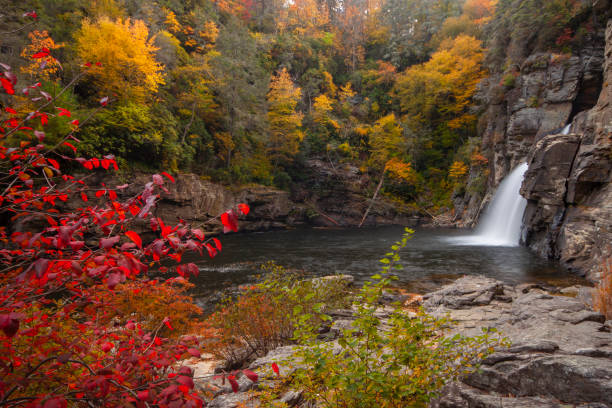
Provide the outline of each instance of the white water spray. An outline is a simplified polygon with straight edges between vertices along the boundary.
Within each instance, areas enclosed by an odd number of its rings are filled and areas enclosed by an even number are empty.
[[[569,134],[571,126],[571,124],[567,124],[561,131],[562,136],[563,135],[565,135]]]
[[[448,239],[455,244],[464,245],[505,246],[518,246],[520,237],[523,213],[526,207],[527,202],[519,193],[523,178],[528,166],[525,162],[513,170],[502,182],[499,186],[486,212],[477,227],[474,235],[450,238]]]

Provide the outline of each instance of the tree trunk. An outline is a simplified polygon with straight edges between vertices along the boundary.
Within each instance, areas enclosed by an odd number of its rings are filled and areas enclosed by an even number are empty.
[[[361,227],[366,219],[377,196],[382,186],[384,178],[385,172],[385,170],[383,170],[380,180],[375,191],[368,207],[364,214],[362,219],[359,225],[359,229]]]

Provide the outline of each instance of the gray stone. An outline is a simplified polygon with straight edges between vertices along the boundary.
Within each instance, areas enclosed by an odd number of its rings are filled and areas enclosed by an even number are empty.
[[[260,402],[252,397],[253,396],[248,393],[239,392],[241,393],[232,393],[220,395],[216,397],[205,406],[208,408],[256,408],[261,406]]]
[[[472,335],[478,334],[482,328],[494,328],[512,344],[508,349],[501,349],[482,360],[480,370],[465,377],[459,382],[444,389],[442,399],[432,405],[442,407],[497,407],[502,406],[531,407],[585,404],[584,406],[612,405],[612,335],[603,322],[602,316],[576,297],[554,295],[537,285],[524,285],[514,288],[499,282],[500,289],[511,297],[511,303],[503,303],[494,298],[489,304],[479,305],[474,303],[466,307],[466,301],[458,302],[454,297],[464,298],[468,294],[473,295],[474,290],[467,290],[466,282],[461,279],[425,297],[438,299],[443,292],[449,296],[446,302],[424,303],[426,310],[434,315],[447,316],[456,323],[451,332]],[[472,277],[469,287],[491,287],[493,283],[488,277]],[[461,308],[456,308],[457,303],[462,304]]]

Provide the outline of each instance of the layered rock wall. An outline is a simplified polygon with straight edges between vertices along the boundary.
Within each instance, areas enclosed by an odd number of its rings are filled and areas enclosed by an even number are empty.
[[[528,201],[524,219],[523,242],[542,255],[558,259],[569,267],[587,274],[589,278],[596,280],[605,259],[612,254],[612,25],[611,19],[607,27],[603,85],[597,103],[592,109],[578,113],[572,121],[569,135],[550,135],[537,142],[530,151],[529,166],[521,192]]]
[[[521,192],[528,202],[524,218],[522,242],[542,256],[561,260],[565,265],[596,279],[598,266],[611,245],[612,200],[610,183],[612,155],[610,137],[612,130],[611,80],[612,23],[608,22],[606,32],[593,32],[591,42],[576,55],[543,53],[533,54],[523,62],[514,76],[510,74],[493,76],[481,84],[479,97],[486,110],[481,119],[482,138],[482,152],[488,160],[488,168],[472,167],[465,195],[455,198],[459,226],[473,227],[501,181],[510,171],[522,162],[530,163]]]

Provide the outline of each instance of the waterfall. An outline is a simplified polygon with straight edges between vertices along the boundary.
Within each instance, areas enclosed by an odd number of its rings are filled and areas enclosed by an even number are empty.
[[[569,134],[571,126],[571,124],[567,124],[561,131],[562,136],[563,135],[565,135]]]
[[[527,202],[519,193],[523,178],[528,166],[525,162],[513,170],[500,184],[486,212],[479,223],[473,235],[449,238],[450,241],[460,245],[514,246],[518,246],[520,237],[523,213],[526,207]]]

